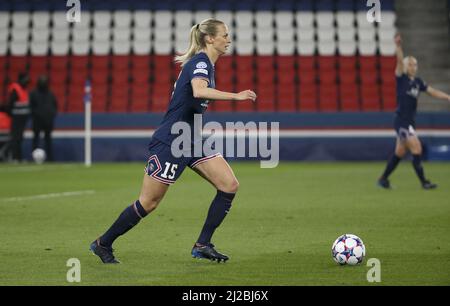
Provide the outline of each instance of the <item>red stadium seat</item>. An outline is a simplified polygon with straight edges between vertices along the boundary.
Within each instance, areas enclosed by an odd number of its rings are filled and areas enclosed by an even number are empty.
[[[254,71],[254,57],[252,56],[242,55],[236,57],[235,60],[236,73],[239,74],[243,74],[247,73],[247,74],[252,71]]]
[[[327,70],[320,70],[319,73],[319,78],[322,85],[336,85],[336,70],[334,69],[331,69]]]
[[[254,86],[252,71],[254,70],[247,70],[249,71],[241,72],[242,73],[237,72],[236,77],[236,92],[238,92],[250,89],[250,90],[254,90],[255,84]],[[235,105],[235,110],[238,111],[246,112],[250,112],[255,110],[255,106],[253,102],[249,101],[237,101]]]
[[[355,71],[356,69],[356,57],[354,56],[339,56],[338,58],[339,70],[342,71]]]
[[[346,70],[348,71],[343,70],[339,70],[339,76],[340,84],[351,85],[355,85],[357,80],[357,77],[356,70]]]
[[[80,69],[84,69],[83,70],[88,68],[89,61],[89,57],[87,56],[71,56],[70,59],[70,65],[73,73]]]
[[[106,55],[95,55],[91,56],[91,65],[93,70],[100,69],[104,69],[108,70],[110,65],[110,56]]]
[[[336,68],[336,57],[334,56],[319,56],[318,59],[318,66],[319,70],[335,70]]]
[[[94,87],[98,84],[103,85],[107,84],[108,82],[109,75],[108,70],[104,69],[99,69],[95,70],[92,70],[91,75],[92,86]]]
[[[143,84],[148,86],[149,80],[150,71],[147,69],[143,69],[141,70],[137,69],[133,69],[131,72],[131,78],[133,83],[143,85]]]
[[[301,84],[316,84],[317,78],[316,71],[314,70],[302,70],[304,71],[299,71],[299,80]]]
[[[256,57],[256,67],[258,72],[270,71],[274,71],[275,67],[274,56],[265,56],[261,55]]]
[[[348,84],[342,85],[341,83],[339,90],[340,95],[340,99],[341,111],[360,111],[359,100],[358,86],[355,84],[352,85]]]
[[[104,112],[106,111],[106,107],[108,100],[108,88],[107,84],[92,84],[92,111],[95,112]]]
[[[293,112],[297,111],[296,98],[295,86],[290,86],[292,87],[284,88],[278,87],[277,96],[277,110],[283,112]]]
[[[377,84],[378,80],[378,74],[375,72],[370,73],[368,72],[361,72],[360,74],[361,86],[365,87],[367,86],[371,86]]]
[[[298,91],[299,103],[299,111],[302,112],[316,112],[318,108],[317,101],[317,95],[318,89],[316,84],[302,84],[298,87],[299,93]]]
[[[379,88],[378,85],[374,84],[371,86],[363,86],[361,87],[361,91],[362,109],[365,111],[379,111],[381,107],[380,102]]]
[[[391,111],[395,110],[396,106],[396,86],[394,85],[382,85],[381,91],[382,90],[383,110],[386,111]]]
[[[359,64],[360,70],[361,72],[370,71],[375,71],[377,68],[378,62],[378,58],[375,56],[360,56],[359,59]]]
[[[83,112],[84,110],[84,85],[82,84],[71,84],[69,88],[68,94],[67,97],[67,111],[70,112]]]
[[[324,85],[320,85],[319,95],[319,105],[320,111],[330,112],[334,112],[338,110],[338,98],[337,91],[338,93],[337,87],[336,85],[328,84]]]
[[[257,88],[257,97],[256,106],[258,111],[272,112],[275,111],[275,87],[272,83],[271,85],[259,85]],[[242,102],[247,103],[251,104],[255,103],[250,100],[248,101],[244,101]]]
[[[10,56],[8,60],[9,62],[9,71],[19,72],[26,71],[27,69],[28,61],[28,57],[26,56]]]
[[[57,86],[53,87],[50,85],[51,86],[51,90],[55,96],[57,103],[58,111],[61,112],[65,112],[66,110],[66,88],[65,86],[61,87],[62,86]]]
[[[389,71],[393,73],[395,73],[396,63],[396,57],[394,56],[380,56],[379,61],[380,59],[380,70],[383,71]]]
[[[49,57],[50,64],[50,68],[51,70],[60,69],[67,69],[68,63],[68,57],[66,56],[56,56],[54,55]]]
[[[162,84],[159,86],[153,86],[152,90],[151,101],[151,111],[154,112],[163,112],[167,111],[173,87],[168,85],[169,84]]]
[[[131,89],[131,111],[134,112],[148,112],[149,110],[149,101],[150,99],[149,90],[148,86],[138,86],[134,85]]]
[[[287,69],[294,69],[295,71],[296,63],[296,58],[293,56],[276,56],[275,59],[276,64],[278,71],[283,71]]]
[[[299,71],[300,73],[305,70],[309,71],[311,70],[315,70],[316,68],[316,57],[314,56],[299,56],[297,60],[297,61],[299,67]]]
[[[109,111],[114,112],[127,112],[129,109],[129,90],[128,86],[113,86],[111,89],[111,98],[109,107]]]
[[[233,73],[234,69],[233,64],[234,59],[233,56],[224,56],[220,58],[220,60],[216,63],[215,68],[216,74],[216,78],[220,75],[226,74]]]
[[[124,71],[128,71],[130,66],[130,57],[127,55],[116,55],[111,58],[112,68],[113,73],[118,73]]]

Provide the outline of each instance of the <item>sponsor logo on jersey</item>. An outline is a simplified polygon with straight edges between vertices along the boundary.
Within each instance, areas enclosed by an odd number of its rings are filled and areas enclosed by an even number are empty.
[[[198,68],[202,69],[207,68],[207,64],[204,62],[200,62],[196,64],[196,68]]]
[[[194,74],[201,73],[207,75],[208,75],[208,70],[204,69],[195,69],[193,73]]]

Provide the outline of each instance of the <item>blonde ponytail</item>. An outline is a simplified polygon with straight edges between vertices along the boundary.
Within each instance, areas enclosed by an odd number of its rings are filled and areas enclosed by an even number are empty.
[[[205,37],[208,35],[212,37],[215,37],[217,33],[217,25],[224,24],[222,21],[212,18],[210,18],[205,20],[200,23],[195,25],[191,28],[190,35],[190,39],[189,46],[186,52],[182,54],[175,56],[175,62],[180,63],[182,68],[186,62],[190,60],[193,56],[206,47]]]

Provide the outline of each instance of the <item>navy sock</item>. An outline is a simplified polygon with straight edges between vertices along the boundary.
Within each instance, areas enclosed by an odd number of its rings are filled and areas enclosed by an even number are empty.
[[[215,197],[210,206],[206,220],[199,237],[197,243],[204,245],[210,243],[211,238],[216,228],[220,225],[227,214],[231,207],[231,204],[235,196],[235,193],[228,193],[217,190],[217,193]]]
[[[382,176],[383,179],[387,179],[390,175],[395,169],[401,160],[396,154],[393,154],[393,155],[390,159]]]
[[[425,178],[424,171],[421,162],[421,155],[413,155],[413,159],[412,163],[416,173],[422,184],[424,183],[426,179]]]
[[[140,220],[147,216],[147,213],[138,200],[131,205],[127,207],[120,215],[110,228],[100,237],[100,245],[107,247],[111,247],[113,243],[119,236],[124,234],[132,228],[139,223]]]

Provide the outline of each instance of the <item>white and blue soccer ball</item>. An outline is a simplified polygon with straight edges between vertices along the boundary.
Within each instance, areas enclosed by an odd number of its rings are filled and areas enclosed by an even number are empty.
[[[46,159],[46,153],[43,149],[39,148],[36,148],[36,149],[32,151],[32,157],[36,164],[42,164]]]
[[[351,234],[344,234],[336,239],[332,246],[332,256],[335,262],[341,265],[356,265],[362,263],[364,259],[366,252],[365,246],[361,238],[355,235]]]

